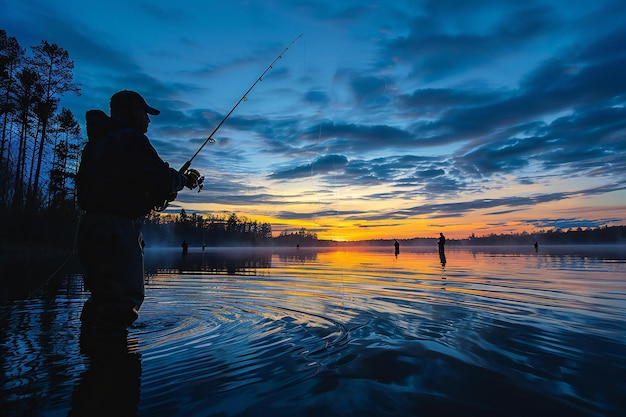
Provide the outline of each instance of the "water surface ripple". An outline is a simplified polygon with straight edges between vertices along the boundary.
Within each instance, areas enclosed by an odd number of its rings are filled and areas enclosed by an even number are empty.
[[[9,416],[34,415],[75,415],[79,404],[101,402],[117,412],[143,416],[435,416],[525,416],[529,415],[626,416],[626,258],[623,253],[552,251],[543,248],[537,253],[531,248],[498,251],[461,249],[448,251],[446,266],[430,251],[404,248],[397,258],[388,249],[328,250],[193,250],[185,259],[175,250],[153,250],[146,253],[147,270],[146,299],[139,320],[129,332],[127,353],[102,359],[82,355],[78,343],[80,309],[88,294],[83,291],[80,275],[69,275],[55,291],[29,300],[18,300],[1,306],[1,408]]]

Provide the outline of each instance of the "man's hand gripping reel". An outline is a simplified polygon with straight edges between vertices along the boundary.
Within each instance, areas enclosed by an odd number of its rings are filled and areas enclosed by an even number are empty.
[[[202,189],[204,184],[203,183],[205,177],[200,174],[197,170],[189,168],[191,164],[191,160],[188,160],[179,171],[181,173],[187,177],[186,182],[184,186],[192,190],[198,187],[198,194]],[[168,207],[170,201],[174,201],[177,197],[177,193],[171,193],[162,204],[154,207],[154,210],[160,212],[164,210]],[[215,142],[213,140],[211,143]]]

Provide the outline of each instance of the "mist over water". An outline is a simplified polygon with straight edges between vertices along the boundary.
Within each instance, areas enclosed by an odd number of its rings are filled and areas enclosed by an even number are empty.
[[[137,322],[129,333],[127,353],[102,360],[81,354],[78,344],[80,310],[87,297],[80,275],[69,275],[56,290],[36,298],[5,303],[0,307],[1,341],[0,407],[9,415],[67,415],[78,404],[100,401],[104,395],[116,399],[117,411],[144,416],[301,416],[310,415],[401,416],[424,415],[493,416],[561,415],[576,416],[623,416],[626,408],[626,255],[621,247],[499,248],[468,248],[447,250],[445,266],[433,248],[402,248],[397,258],[391,248],[268,249],[194,248],[184,257],[179,247],[146,250],[146,299]]]

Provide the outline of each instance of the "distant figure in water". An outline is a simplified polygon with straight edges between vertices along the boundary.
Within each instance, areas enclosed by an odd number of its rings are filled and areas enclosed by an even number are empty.
[[[400,245],[398,241],[399,240],[394,239],[395,255],[397,257],[399,253],[400,249]]]
[[[440,261],[443,267],[445,267],[447,260],[446,262],[445,249],[445,237],[442,232],[440,235],[438,239],[437,238],[439,257],[440,255]]]
[[[445,255],[445,244],[446,240],[444,235],[442,234],[444,233],[440,233],[440,235],[438,239],[437,240],[438,246],[438,250],[440,255]]]
[[[539,242],[535,241],[534,246],[536,253],[538,250],[538,243]]]
[[[138,311],[144,299],[144,258],[141,229],[143,218],[156,206],[175,199],[178,192],[185,187],[192,189],[198,186],[199,173],[189,171],[182,175],[161,159],[146,135],[150,121],[149,115],[159,115],[159,110],[149,106],[141,95],[133,91],[124,90],[116,93],[110,98],[110,117],[103,110],[89,110],[86,114],[86,126],[88,141],[84,148],[76,180],[79,207],[87,213],[81,217],[78,234],[78,252],[85,271],[83,278],[85,288],[91,292],[90,298],[85,302],[81,315],[81,335],[93,339],[106,338],[113,334],[127,336],[127,328],[138,318]]]
[[[182,245],[181,243],[182,249],[182,253],[183,255],[187,255],[188,253],[188,244],[185,239],[184,241],[183,239]]]

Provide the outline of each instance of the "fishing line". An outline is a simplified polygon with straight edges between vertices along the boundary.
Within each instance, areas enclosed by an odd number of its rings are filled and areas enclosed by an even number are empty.
[[[300,34],[290,42],[278,55],[246,91],[226,115],[218,124],[194,154],[183,166],[179,171],[182,172],[186,171],[195,157],[200,153],[206,144],[216,142],[213,138],[214,135],[226,121],[242,101],[248,101],[248,95],[257,84],[262,81],[266,73],[268,73],[287,51],[303,34]]]
[[[303,36],[302,32],[290,42],[276,57],[269,65],[244,93],[226,115],[221,120],[189,160],[188,159],[178,171],[182,174],[187,174],[192,162],[208,143],[215,143],[215,139],[213,137],[240,104],[245,101],[248,101],[248,95],[258,83],[263,81],[263,77],[267,74],[297,40]],[[165,200],[158,205],[155,205],[154,210],[160,212],[165,210],[169,206],[169,201]],[[200,192],[202,188],[202,183],[205,177],[200,177],[198,182],[195,184],[199,187],[198,192]]]

